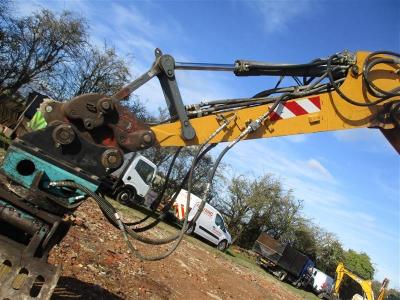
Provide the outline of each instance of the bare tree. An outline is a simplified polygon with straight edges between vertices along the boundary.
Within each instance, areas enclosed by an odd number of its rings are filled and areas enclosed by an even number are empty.
[[[90,93],[112,94],[116,92],[124,86],[128,82],[130,75],[127,62],[116,54],[115,49],[105,46],[101,50],[88,45],[75,60],[68,63],[57,66],[52,74],[41,88],[46,90],[49,95],[56,99],[65,100],[81,94]],[[139,101],[135,98],[132,104],[134,111],[139,109],[138,105]]]
[[[74,60],[79,55],[86,43],[87,38],[85,21],[69,12],[64,12],[58,17],[48,10],[43,10],[27,17],[17,18],[12,17],[2,18],[2,25],[0,45],[0,63],[1,67],[0,76],[0,93],[11,95],[27,84],[33,85],[52,76],[54,69],[61,64],[67,63]],[[6,6],[3,6],[3,17],[7,12]]]

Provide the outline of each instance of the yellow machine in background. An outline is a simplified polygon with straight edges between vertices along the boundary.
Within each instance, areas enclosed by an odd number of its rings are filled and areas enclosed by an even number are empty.
[[[335,284],[333,290],[333,299],[339,299],[339,294],[340,288],[343,282],[344,276],[346,275],[356,282],[360,285],[364,293],[364,299],[370,300],[374,300],[374,294],[372,288],[372,280],[365,280],[356,275],[352,272],[345,268],[344,263],[339,263],[336,269],[336,279]],[[389,280],[385,278],[382,284],[379,295],[377,300],[383,300],[385,296],[385,293],[389,283]]]
[[[382,284],[379,295],[377,299],[378,300],[383,300],[385,299],[385,295],[389,284],[389,279],[385,278],[382,283]]]

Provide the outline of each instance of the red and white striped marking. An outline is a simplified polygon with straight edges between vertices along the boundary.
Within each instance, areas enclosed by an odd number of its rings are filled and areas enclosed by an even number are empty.
[[[174,203],[173,206],[175,209],[175,215],[179,220],[183,220],[185,216],[185,205],[177,203]]]
[[[277,106],[275,110],[271,113],[270,118],[271,121],[274,121],[282,119],[287,119],[302,115],[314,113],[319,112],[321,109],[320,96],[305,98],[294,101],[281,103]]]

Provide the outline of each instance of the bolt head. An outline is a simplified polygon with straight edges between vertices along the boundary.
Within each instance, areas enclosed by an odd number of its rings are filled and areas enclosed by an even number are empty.
[[[355,65],[351,67],[351,72],[354,77],[358,76],[359,72],[359,67],[356,65]]]
[[[111,109],[110,108],[110,103],[108,101],[104,101],[101,103],[101,107],[105,110]]]
[[[148,144],[149,143],[152,141],[152,136],[149,134],[147,133],[143,135],[143,141]]]
[[[110,155],[108,158],[108,162],[111,164],[113,164],[117,162],[117,157],[113,155]]]

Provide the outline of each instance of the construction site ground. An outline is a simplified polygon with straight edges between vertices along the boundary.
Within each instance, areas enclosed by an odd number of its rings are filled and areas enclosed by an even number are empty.
[[[239,249],[233,247],[225,253],[219,252],[213,247],[193,237],[186,236],[177,250],[165,260],[151,262],[139,260],[130,253],[120,231],[113,227],[104,217],[93,200],[89,199],[79,207],[72,218],[74,224],[62,242],[53,249],[50,255],[50,262],[62,266],[62,274],[52,299],[215,299],[319,299],[310,293],[296,289],[290,285],[279,281],[255,264],[254,260]],[[177,232],[176,228],[163,223],[144,235],[161,238]],[[144,216],[139,212],[114,202],[112,203],[121,211],[125,221],[137,221]],[[160,254],[171,246],[143,246],[134,241],[136,246],[146,255]]]

